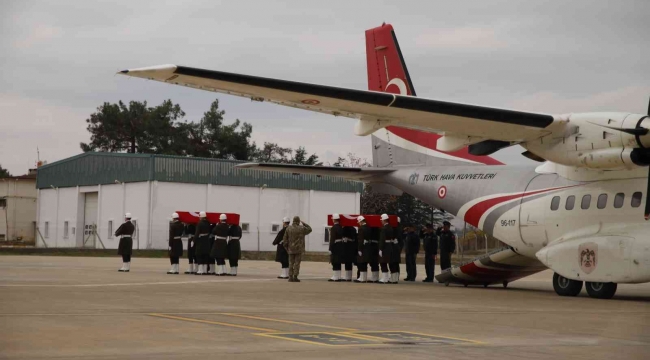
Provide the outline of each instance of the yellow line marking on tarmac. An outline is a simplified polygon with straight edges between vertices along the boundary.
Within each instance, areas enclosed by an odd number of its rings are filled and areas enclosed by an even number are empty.
[[[217,313],[220,315],[230,316],[237,317],[259,320],[291,324],[318,327],[335,329],[351,331],[357,331],[357,329],[348,328],[310,323],[294,321],[277,319],[261,317],[234,313]]]
[[[208,324],[239,328],[258,331],[276,332],[279,330],[241,325],[214,321],[205,320],[190,318],[169,315],[153,313],[150,313],[149,316],[178,320]]]
[[[362,339],[353,337],[348,335],[344,333],[324,332],[289,332],[285,333],[258,333],[254,334],[254,335],[272,338],[298,342],[305,343],[311,345],[316,345],[339,348],[344,347],[365,347],[369,346],[373,347],[382,346],[387,346],[388,344],[377,343],[371,344],[361,344],[339,345],[334,345],[320,342],[281,336],[283,335],[302,334],[321,334],[337,336],[344,337],[348,337],[359,340],[364,340],[377,341],[374,339]]]
[[[475,344],[487,344],[484,342],[462,338],[429,334],[413,332],[400,330],[395,331],[359,331],[360,333],[353,332],[349,332],[341,333],[342,334],[353,336],[357,336],[360,338],[375,339],[379,339],[383,341],[388,340],[396,340],[390,338],[370,335],[366,335],[369,333],[373,334],[392,333],[394,332],[414,335],[418,335],[446,339],[455,340],[467,342]]]

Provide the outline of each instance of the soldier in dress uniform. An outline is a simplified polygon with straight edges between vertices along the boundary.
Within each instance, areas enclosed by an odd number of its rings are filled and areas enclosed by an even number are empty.
[[[215,274],[216,265],[215,267],[216,259],[210,255],[208,262],[206,271],[206,275],[215,275]],[[213,233],[215,226],[216,228],[216,224],[211,223],[210,225],[209,234],[208,239],[209,237],[208,245],[209,243],[209,247],[210,251],[214,246],[215,238]]]
[[[283,237],[287,227],[289,226],[290,221],[288,217],[284,217],[282,221],[283,223],[283,227],[278,233],[273,241],[273,245],[277,245],[275,261],[281,263],[282,268],[281,273],[278,277],[278,279],[289,279],[289,257],[287,252],[283,245]]]
[[[225,262],[225,258],[227,257],[227,241],[229,234],[229,226],[227,223],[227,217],[225,214],[221,214],[219,218],[219,224],[216,225],[212,233],[214,235],[215,239],[210,255],[216,259],[217,267],[215,275],[220,276],[226,276],[227,274]]]
[[[368,258],[368,263],[370,267],[371,275],[369,282],[374,283],[379,283],[380,275],[380,267],[379,263],[380,259],[379,252],[379,241],[381,229],[376,227],[370,227],[370,239],[369,248],[367,249],[369,253]]]
[[[195,246],[196,244],[195,238],[196,226],[193,224],[186,224],[184,232],[187,237],[187,253],[189,265],[188,269],[184,274],[195,274],[198,270],[198,264],[196,260]]]
[[[381,218],[382,228],[379,237],[379,263],[381,266],[381,276],[380,283],[385,284],[393,283],[394,275],[391,273],[389,279],[388,267],[391,266],[391,270],[395,270],[392,268],[394,262],[393,255],[395,248],[393,245],[397,245],[397,240],[395,240],[394,230],[390,225],[388,219],[388,215],[382,213]]]
[[[237,276],[238,265],[238,261],[241,257],[241,247],[240,240],[242,235],[242,231],[241,227],[237,224],[232,224],[229,229],[229,240],[227,244],[227,253],[229,262],[230,270],[229,276]]]
[[[406,269],[407,275],[404,281],[415,281],[417,274],[417,267],[416,262],[417,258],[420,248],[420,237],[415,232],[415,228],[412,226],[405,227],[406,233],[404,240],[406,252]]]
[[[299,216],[294,216],[293,220],[291,225],[287,227],[283,238],[283,245],[289,255],[289,282],[301,282],[298,278],[302,256],[305,250],[305,236],[312,232],[312,228],[307,224],[300,220]]]
[[[207,275],[207,267],[210,261],[210,239],[209,241],[210,224],[207,219],[206,213],[202,211],[199,216],[200,218],[199,222],[196,227],[195,236],[196,241],[195,250],[197,261],[199,265],[197,270],[196,275]]]
[[[333,276],[327,281],[333,282],[337,282],[341,281],[341,264],[343,260],[345,249],[343,239],[343,230],[340,224],[340,215],[335,213],[331,216],[334,223],[329,232],[329,240],[330,262],[332,264]]]
[[[115,231],[115,236],[121,236],[120,241],[118,247],[118,255],[121,255],[123,260],[123,266],[117,271],[122,272],[129,272],[132,252],[132,244],[133,246],[132,236],[135,230],[135,227],[131,221],[131,214],[126,212],[125,217],[125,222]]]
[[[428,223],[424,230],[423,235],[423,242],[425,254],[425,267],[426,277],[422,282],[433,282],[434,277],[434,273],[435,263],[437,255],[438,249],[438,238],[433,229],[433,224]]]
[[[352,280],[353,265],[356,264],[357,252],[357,231],[355,227],[351,226],[344,226],[343,229],[344,255],[343,260],[345,272],[344,281],[351,282]]]
[[[455,252],[456,246],[456,238],[454,233],[450,229],[451,224],[447,221],[444,221],[442,230],[440,230],[438,235],[440,239],[440,261],[441,271],[451,267],[451,254]]]
[[[172,220],[169,226],[168,254],[170,258],[171,268],[166,274],[179,274],[179,260],[182,255],[183,251],[183,246],[181,238],[183,233],[184,228],[182,223],[178,220],[179,216],[177,213],[172,213]]]
[[[358,278],[354,281],[357,283],[365,283],[368,281],[367,270],[368,263],[370,259],[371,247],[371,229],[367,226],[365,218],[362,216],[357,217],[357,222],[359,225],[359,229],[357,235],[357,253],[356,251],[357,259],[357,267],[359,274]]]
[[[391,270],[391,273],[395,272],[399,274],[401,271],[400,265],[401,261],[401,253],[405,247],[405,243],[406,233],[405,229],[401,223],[401,217],[397,217],[397,221],[398,223],[396,228],[394,228],[394,235],[397,242],[397,255],[396,257],[398,262],[392,266],[394,270]]]

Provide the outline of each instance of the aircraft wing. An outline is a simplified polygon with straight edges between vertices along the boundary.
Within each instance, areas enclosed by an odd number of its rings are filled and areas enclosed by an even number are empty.
[[[374,168],[357,168],[337,167],[313,166],[273,163],[243,163],[235,166],[235,168],[267,171],[280,172],[296,174],[304,174],[330,176],[341,177],[349,180],[364,181],[368,181],[374,177],[389,174],[397,169],[384,168],[380,169]]]
[[[210,91],[245,97],[255,101],[264,101],[307,110],[358,119],[355,130],[357,135],[368,135],[379,129],[391,125],[413,128],[426,131],[443,133],[458,138],[473,138],[475,142],[486,139],[514,142],[532,140],[551,133],[549,126],[558,120],[551,115],[516,111],[442,101],[380,92],[342,88],[209,70],[173,65],[163,65],[151,67],[123,70],[117,74],[148,79]]]

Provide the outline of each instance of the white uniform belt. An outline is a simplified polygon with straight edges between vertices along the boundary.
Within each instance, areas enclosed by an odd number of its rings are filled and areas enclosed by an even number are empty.
[[[241,238],[239,237],[231,237],[231,240],[238,240]]]
[[[344,237],[343,240],[345,242],[349,242],[354,241],[353,239]]]
[[[130,238],[133,236],[131,235],[121,235],[121,238]]]
[[[174,239],[181,239],[181,236],[176,236],[174,237],[172,238]]]
[[[394,239],[392,240],[385,240],[386,243],[389,243],[398,244],[398,240],[394,240]]]
[[[221,240],[226,240],[227,238],[228,237],[223,237],[217,236],[214,238]]]
[[[376,240],[364,240],[364,244],[374,243],[378,243],[378,241]]]
[[[199,237],[207,236],[210,234],[206,233],[202,233],[204,234],[199,234]]]
[[[342,239],[338,239],[333,242],[335,243],[339,243],[345,241]]]

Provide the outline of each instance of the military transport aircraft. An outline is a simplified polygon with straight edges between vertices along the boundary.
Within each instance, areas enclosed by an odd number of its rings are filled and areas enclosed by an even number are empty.
[[[581,290],[584,282],[589,296],[597,298],[612,298],[619,283],[650,282],[650,224],[646,223],[650,213],[648,171],[650,163],[650,119],[647,114],[603,113],[541,114],[448,102],[417,97],[392,26],[385,24],[366,31],[368,91],[342,88],[170,65],[124,70],[121,74],[249,98],[307,110],[356,119],[355,133],[362,136],[371,135],[374,168],[309,167],[280,164],[243,164],[238,167],[281,172],[332,175],[373,184],[373,189],[396,194],[406,192],[459,217],[506,243],[508,247],[437,275],[438,282],[486,285],[509,282],[547,268],[554,270],[553,284],[556,294],[575,297]],[[489,155],[499,150],[519,143],[526,150],[522,155],[540,162],[539,166],[506,166]]]

